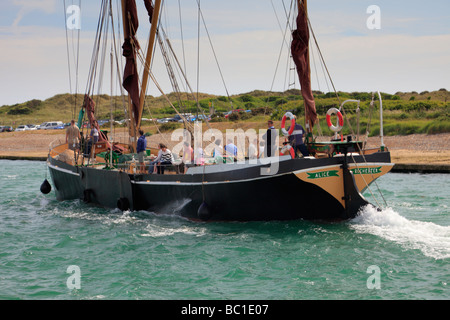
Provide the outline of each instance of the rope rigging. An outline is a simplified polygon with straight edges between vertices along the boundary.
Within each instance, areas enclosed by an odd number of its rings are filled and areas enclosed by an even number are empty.
[[[64,23],[65,27],[66,45],[67,55],[67,59],[69,78],[69,84],[70,94],[74,96],[74,102],[72,112],[72,118],[74,118],[76,113],[77,103],[78,86],[79,80],[79,60],[80,40],[81,28],[77,27],[75,28],[71,28],[71,37],[69,37],[69,33],[67,13],[68,8],[65,0],[64,1],[64,15],[65,19]],[[72,51],[73,62],[75,71],[75,89],[73,93],[73,89],[72,78],[71,57],[70,51]],[[79,0],[77,6],[81,11],[81,0]],[[75,31],[77,33],[76,40],[74,35]],[[71,6],[74,6],[74,1],[72,0]],[[72,47],[72,50],[69,49]]]

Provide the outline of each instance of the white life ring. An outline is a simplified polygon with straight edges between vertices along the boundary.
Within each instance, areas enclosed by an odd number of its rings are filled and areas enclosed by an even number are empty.
[[[344,120],[341,112],[336,108],[330,108],[327,112],[326,119],[328,127],[334,132],[340,132],[344,124]],[[335,127],[332,123],[331,120],[331,115],[334,115],[332,114],[336,114],[338,118],[338,123]]]
[[[290,112],[286,112],[283,117],[281,123],[281,132],[282,132],[284,136],[290,136],[293,132],[295,128],[295,119],[294,115]],[[285,128],[285,126],[286,118],[289,117],[291,121],[291,124],[290,129],[288,132]]]

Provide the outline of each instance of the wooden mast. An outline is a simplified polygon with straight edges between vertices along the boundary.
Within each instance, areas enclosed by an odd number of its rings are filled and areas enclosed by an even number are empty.
[[[298,0],[298,10],[300,11],[302,6],[305,13],[306,21],[307,25],[309,20],[308,17],[307,0]],[[307,134],[312,133],[312,126],[309,117],[306,116],[306,104],[305,106],[305,130]],[[309,80],[311,77],[310,58],[310,54],[309,43],[307,45],[307,58],[308,74]]]
[[[136,139],[137,135],[137,129],[135,123],[134,117],[134,113],[132,107],[132,103],[130,95],[128,95],[128,108],[129,122],[128,126],[129,130],[129,137],[131,149],[130,151],[134,153],[136,152],[136,147],[137,143]],[[130,34],[129,32],[127,15],[130,14],[125,10],[126,6],[126,0],[121,0],[122,12],[123,26],[124,36],[124,40],[126,40],[130,38]]]
[[[161,4],[161,0],[155,0],[155,6],[153,12],[149,39],[147,51],[146,61],[145,63],[141,89],[140,96],[139,112],[138,119],[137,123],[140,123],[142,116],[144,103],[148,80],[153,53],[153,49],[155,41],[158,23]]]

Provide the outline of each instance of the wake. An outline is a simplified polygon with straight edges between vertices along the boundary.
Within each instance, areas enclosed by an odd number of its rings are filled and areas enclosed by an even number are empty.
[[[409,220],[390,208],[379,211],[372,206],[367,206],[361,210],[360,215],[353,219],[350,223],[352,228],[358,232],[375,235],[387,240],[395,242],[407,249],[418,249],[426,256],[438,259],[445,259],[450,258],[450,227],[442,226],[429,222]]]

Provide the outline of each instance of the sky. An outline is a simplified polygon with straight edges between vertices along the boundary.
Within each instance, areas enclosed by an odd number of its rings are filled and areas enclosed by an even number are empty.
[[[442,88],[450,89],[450,2],[446,0],[419,1],[415,0],[308,0],[310,22],[336,91],[380,91],[390,93],[412,91],[430,91]],[[183,43],[185,55],[179,55],[180,60],[188,66],[186,72],[193,90],[217,95],[236,94],[259,90],[283,91],[293,87],[300,88],[290,68],[286,44],[283,39],[285,19],[291,0],[200,0],[202,12],[218,63],[218,67],[203,24],[198,42],[198,17],[197,0],[166,0],[161,19],[175,49],[181,49]],[[57,94],[85,92],[101,0],[1,0],[0,5],[0,106],[24,102],[33,99],[45,100]],[[316,47],[311,47],[312,89],[328,92],[333,90],[331,82],[324,77],[325,70],[319,59]],[[153,72],[166,93],[172,92],[162,59],[155,56]],[[71,4],[80,7],[80,30],[66,30],[68,15],[64,12]],[[141,10],[138,37],[142,47],[146,47],[149,26],[145,10]],[[98,89],[101,93],[119,94],[118,86],[105,83]],[[146,93],[155,96],[162,95],[152,83]],[[180,30],[180,10],[182,19],[183,42]],[[138,7],[143,9],[142,1],[137,0]],[[202,52],[197,60],[197,48]],[[380,11],[367,10],[374,6]],[[105,78],[112,77],[105,71]]]

